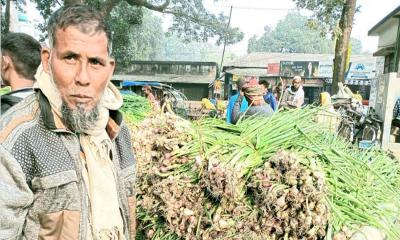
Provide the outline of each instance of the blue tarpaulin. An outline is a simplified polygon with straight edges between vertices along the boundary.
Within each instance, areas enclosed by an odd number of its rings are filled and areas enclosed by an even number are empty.
[[[133,81],[123,81],[122,83],[122,87],[135,86],[161,86],[162,84],[158,82],[149,82]]]

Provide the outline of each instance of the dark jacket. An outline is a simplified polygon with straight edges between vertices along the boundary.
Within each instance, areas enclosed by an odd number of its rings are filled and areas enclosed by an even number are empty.
[[[34,92],[32,88],[26,88],[24,89],[18,90],[4,94],[5,95],[0,96],[0,104],[1,102],[0,114],[2,114],[4,113],[10,108],[22,100],[23,98],[14,95],[18,95],[19,93],[23,93],[27,94],[32,93]]]
[[[82,163],[80,159],[81,149],[78,137],[75,133],[69,131],[53,111],[46,97],[40,91],[27,97],[0,117],[0,239],[85,239],[89,229],[87,222],[89,218],[87,192],[81,175]],[[120,209],[124,224],[124,235],[126,239],[134,239],[135,225],[135,196],[136,162],[132,150],[129,130],[122,120],[122,115],[117,111],[110,111],[110,118],[106,129],[113,143],[110,155],[116,170],[116,180]]]

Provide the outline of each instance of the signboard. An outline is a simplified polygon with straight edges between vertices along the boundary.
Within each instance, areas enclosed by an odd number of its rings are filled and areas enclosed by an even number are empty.
[[[272,75],[279,75],[280,71],[280,63],[271,63],[267,65],[267,74]]]
[[[345,84],[350,85],[356,85],[369,86],[371,84],[371,80],[367,79],[346,79],[345,82]]]
[[[332,78],[333,76],[333,63],[332,61],[330,62],[319,62],[319,77]]]
[[[237,82],[239,78],[239,76],[235,74],[233,74],[232,79],[233,82]]]
[[[349,72],[347,75],[347,79],[370,79],[374,78],[376,73],[375,70],[375,64],[373,63],[360,63],[354,62],[356,63],[350,63],[350,67]]]
[[[280,64],[280,75],[283,76],[289,77],[293,77],[297,75],[306,78],[319,77],[319,62],[317,61],[281,61]]]

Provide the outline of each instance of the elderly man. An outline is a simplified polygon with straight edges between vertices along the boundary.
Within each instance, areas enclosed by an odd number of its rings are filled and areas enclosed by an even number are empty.
[[[263,96],[265,92],[263,88],[259,84],[246,86],[242,89],[244,94],[239,95],[235,103],[232,113],[232,123],[236,124],[241,117],[258,116],[264,117],[268,117],[272,116],[274,112],[268,103],[266,103]],[[241,112],[240,110],[242,103],[245,99],[249,103],[249,107],[245,112]]]
[[[304,101],[304,91],[301,85],[301,77],[299,76],[295,76],[292,81],[292,86],[286,89],[282,97],[282,99],[280,104],[280,108],[288,109],[299,108],[303,105]]]
[[[110,32],[99,12],[81,4],[58,9],[50,18],[48,31],[50,48],[43,49],[41,54],[42,64],[39,68],[36,75],[38,89],[36,93],[26,98],[3,115],[0,120],[0,239],[134,239],[135,231],[135,160],[132,151],[129,130],[122,120],[122,116],[118,109],[122,104],[122,97],[110,81],[115,65],[114,60],[110,57],[111,45]]]
[[[34,75],[40,63],[41,46],[39,42],[29,35],[22,33],[8,33],[2,38],[1,45],[2,58],[1,65],[1,77],[4,84],[11,87],[11,92],[8,93],[1,96],[1,110],[0,114],[4,113],[4,112],[27,96],[33,93],[33,86],[35,82]]]

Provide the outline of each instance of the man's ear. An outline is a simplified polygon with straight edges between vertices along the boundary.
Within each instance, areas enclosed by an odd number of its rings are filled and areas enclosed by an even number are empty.
[[[11,56],[5,55],[3,57],[2,55],[1,70],[3,72],[7,71],[6,70],[12,66],[12,61],[10,57]]]
[[[51,72],[50,65],[50,54],[51,50],[48,48],[44,48],[46,47],[42,48],[41,53],[41,60],[43,68],[46,73],[50,73]]]

